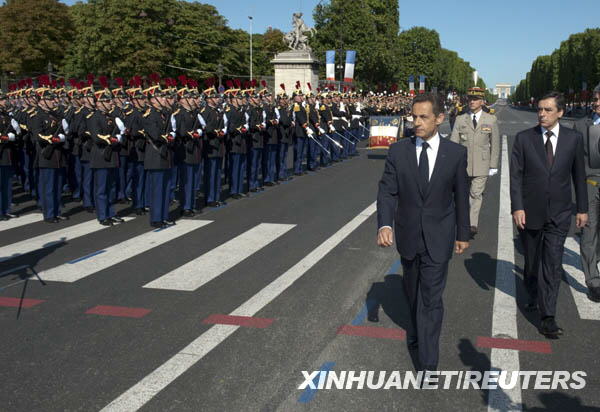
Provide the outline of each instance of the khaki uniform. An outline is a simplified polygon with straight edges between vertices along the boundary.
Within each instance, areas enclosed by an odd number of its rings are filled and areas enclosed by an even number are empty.
[[[491,169],[498,169],[500,145],[500,137],[496,117],[485,112],[482,112],[476,128],[473,127],[472,113],[468,112],[457,117],[450,139],[454,142],[461,144],[467,148],[468,152],[468,158],[467,173],[471,179],[470,198],[470,217],[471,225],[477,227],[479,214],[481,208],[482,198],[490,168]]]

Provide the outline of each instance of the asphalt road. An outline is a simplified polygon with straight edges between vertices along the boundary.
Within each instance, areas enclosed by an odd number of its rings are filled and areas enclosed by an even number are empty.
[[[583,389],[525,390],[520,391],[383,389],[315,390],[298,389],[304,381],[303,371],[401,371],[414,371],[414,365],[403,338],[408,319],[396,249],[381,249],[375,245],[376,223],[374,203],[384,158],[361,148],[361,157],[303,176],[247,199],[229,201],[228,207],[205,210],[193,220],[179,220],[176,226],[152,233],[147,220],[122,209],[122,215],[133,218],[120,226],[99,230],[91,216],[74,204],[67,204],[71,220],[53,226],[35,220],[35,210],[22,194],[16,197],[30,222],[17,227],[0,226],[0,328],[3,332],[0,409],[4,411],[73,411],[110,410],[178,411],[240,411],[495,410],[524,410],[587,411],[600,406],[599,375],[600,305],[586,301],[575,234],[568,239],[564,279],[559,296],[557,321],[565,330],[565,336],[550,342],[537,332],[537,317],[520,309],[525,297],[522,285],[522,255],[503,211],[502,193],[509,185],[502,173],[489,179],[480,219],[480,232],[464,255],[452,258],[444,297],[445,315],[441,339],[440,369],[448,371],[486,371],[509,363],[521,370],[586,371],[587,383]],[[515,133],[536,124],[535,113],[498,105],[497,112],[501,133],[507,135],[505,157]],[[366,308],[379,313],[379,323],[366,321]],[[515,329],[512,333],[497,333],[506,327]],[[506,349],[506,340],[518,349]]]

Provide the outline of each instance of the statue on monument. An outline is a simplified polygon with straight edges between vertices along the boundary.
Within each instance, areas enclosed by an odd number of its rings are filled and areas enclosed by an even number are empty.
[[[308,37],[307,33],[312,36],[316,33],[316,29],[307,26],[302,18],[303,14],[301,13],[294,13],[292,23],[293,28],[290,32],[286,34],[284,38],[288,45],[291,50],[299,50],[312,51],[308,43]]]

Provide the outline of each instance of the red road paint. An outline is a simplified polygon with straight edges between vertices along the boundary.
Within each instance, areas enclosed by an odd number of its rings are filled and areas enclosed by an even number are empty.
[[[553,352],[550,343],[541,341],[530,341],[514,339],[503,338],[481,337],[481,336],[477,338],[477,347],[491,348],[508,349],[530,352],[543,353],[549,354]]]
[[[151,310],[142,308],[135,308],[115,306],[104,306],[100,305],[92,308],[85,312],[87,314],[92,314],[108,316],[122,317],[137,318],[142,318],[152,311]]]
[[[207,318],[202,321],[203,324],[221,324],[242,326],[246,327],[261,328],[266,328],[271,325],[274,321],[274,319],[260,318],[241,316],[235,316],[219,314],[213,314]]]
[[[0,297],[0,306],[5,307],[17,307],[30,308],[38,305],[46,301],[43,300],[31,299],[25,299],[6,297]]]
[[[340,334],[352,336],[357,336],[377,338],[399,340],[404,340],[406,337],[406,332],[401,329],[396,329],[379,327],[367,326],[363,326],[343,325],[338,329],[337,334]]]

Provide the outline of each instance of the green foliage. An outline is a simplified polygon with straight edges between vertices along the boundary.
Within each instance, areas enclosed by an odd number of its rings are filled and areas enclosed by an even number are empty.
[[[14,72],[16,76],[45,72],[49,62],[59,66],[64,56],[64,52],[73,36],[73,25],[67,6],[55,0],[13,0],[0,7],[0,45],[0,70]]]
[[[538,98],[547,92],[554,89],[569,94],[582,92],[582,82],[587,82],[588,91],[600,81],[600,29],[587,29],[586,31],[572,35],[565,41],[549,56],[540,56],[533,61],[530,71],[517,87],[513,99],[517,101],[529,101],[530,97]]]

